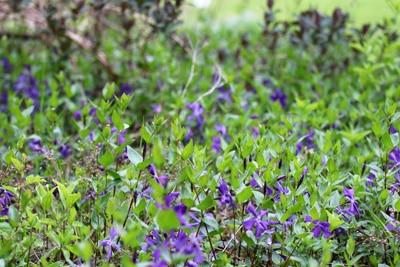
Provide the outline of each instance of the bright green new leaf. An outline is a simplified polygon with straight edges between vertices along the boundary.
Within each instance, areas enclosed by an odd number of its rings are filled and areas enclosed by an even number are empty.
[[[174,211],[175,210],[169,209],[167,210],[160,210],[156,220],[160,228],[165,231],[168,231],[176,229],[180,227],[180,223],[178,218]]]
[[[104,155],[100,157],[99,162],[99,163],[105,167],[107,167],[113,163],[114,161],[114,157],[110,151],[107,151]]]
[[[120,131],[124,130],[124,124],[121,119],[118,113],[114,110],[112,114],[112,121],[117,129]]]
[[[252,187],[250,186],[248,186],[244,188],[241,192],[237,194],[237,199],[239,203],[242,203],[250,199],[253,195],[252,191]]]
[[[190,141],[185,147],[182,152],[182,154],[181,154],[183,159],[185,160],[189,158],[193,152],[194,148],[193,144],[193,140],[191,139]]]

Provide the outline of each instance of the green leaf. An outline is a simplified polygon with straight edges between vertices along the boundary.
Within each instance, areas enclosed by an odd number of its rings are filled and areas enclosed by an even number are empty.
[[[17,169],[19,171],[23,170],[24,167],[23,163],[22,163],[16,158],[12,157],[11,160],[13,164]]]
[[[79,252],[79,256],[82,260],[86,262],[89,261],[93,254],[93,249],[91,243],[87,241],[85,241],[77,244],[77,247]]]
[[[217,221],[213,218],[208,216],[204,216],[204,218],[202,220],[203,222],[212,228],[212,230],[217,230],[219,229],[219,225]]]
[[[48,191],[45,196],[41,199],[42,208],[46,211],[52,206],[53,200],[53,195],[52,191]]]
[[[336,214],[332,214],[328,211],[325,212],[328,214],[328,220],[330,224],[330,230],[332,231],[344,223],[340,220],[340,219]]]
[[[146,143],[151,143],[152,141],[152,137],[147,130],[145,126],[146,125],[142,125],[141,129],[140,130],[141,137],[145,140]]]
[[[369,131],[353,132],[348,132],[342,131],[340,132],[342,135],[353,143],[356,143],[360,141],[366,137],[371,131],[367,130]]]
[[[380,197],[382,201],[384,201],[388,198],[389,194],[389,193],[388,189],[383,189],[381,193],[380,192]]]
[[[119,114],[114,110],[112,114],[112,120],[116,128],[120,131],[124,130],[124,128],[125,128],[123,123],[121,119],[120,118]]]
[[[10,223],[4,222],[0,222],[0,230],[1,236],[8,237],[13,231],[10,225],[8,224]]]
[[[11,205],[9,208],[8,212],[9,222],[11,226],[15,228],[16,227],[18,226],[19,218],[18,210],[16,209],[14,205]]]
[[[372,129],[374,134],[376,135],[374,136],[380,137],[382,134],[382,129],[380,123],[377,121],[375,121],[372,125]]]
[[[184,160],[188,159],[193,152],[194,148],[193,144],[193,140],[191,139],[189,143],[187,144],[183,150],[181,155]]]
[[[17,143],[17,147],[18,149],[22,149],[24,145],[24,135],[21,135]]]
[[[355,248],[355,242],[352,236],[349,236],[346,246],[346,250],[349,256],[350,254],[350,257],[353,253]]]
[[[154,144],[153,147],[152,151],[152,155],[154,160],[154,162],[157,168],[162,168],[162,167],[164,163],[164,156],[162,153],[162,145],[161,140],[158,139]]]
[[[40,177],[42,176],[35,175],[37,176],[31,175],[30,175],[26,177],[26,183],[27,185],[35,183],[41,183],[46,181]]]
[[[70,207],[81,198],[81,197],[80,193],[75,193],[71,194],[67,197],[66,202],[66,206],[69,207]]]
[[[395,133],[390,135],[391,139],[392,142],[394,147],[398,145],[399,143],[399,133]]]
[[[239,203],[242,203],[250,199],[253,195],[252,191],[252,187],[250,186],[248,186],[244,188],[241,192],[237,194],[237,199]]]
[[[114,161],[114,157],[110,151],[107,151],[104,155],[100,157],[99,162],[99,163],[105,167],[107,167],[113,163]]]
[[[102,91],[102,94],[105,99],[110,99],[113,95],[115,91],[115,84],[114,82],[112,83],[107,83],[104,87]]]
[[[133,165],[136,166],[143,161],[143,160],[142,156],[138,153],[134,149],[129,146],[127,146],[127,152],[128,158]]]
[[[160,210],[156,220],[160,228],[165,231],[169,231],[172,230],[177,229],[180,227],[180,223],[175,213],[172,209],[168,209],[170,210]]]
[[[395,204],[394,206],[397,211],[399,212],[400,210],[400,199],[398,199]]]
[[[382,142],[385,146],[387,149],[388,150],[389,150],[393,149],[394,145],[391,138],[390,134],[387,132],[385,132],[382,137]]]
[[[214,202],[214,201],[211,195],[208,195],[198,206],[199,209],[204,211],[205,210],[206,210],[213,206]]]

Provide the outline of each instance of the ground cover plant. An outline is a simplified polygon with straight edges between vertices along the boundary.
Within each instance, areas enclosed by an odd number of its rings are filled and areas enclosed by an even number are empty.
[[[141,27],[148,29],[148,42],[140,42],[124,47],[128,35],[121,35],[119,30],[124,24],[108,27],[98,41],[95,50],[79,46],[79,40],[95,38],[82,32],[82,36],[63,53],[63,43],[69,35],[52,36],[55,32],[36,32],[30,27],[9,25],[0,42],[0,266],[399,266],[400,220],[400,172],[399,121],[400,66],[398,24],[394,19],[355,27],[349,24],[350,15],[337,8],[331,15],[312,9],[301,13],[289,20],[277,20],[274,0],[266,2],[263,26],[245,33],[220,30],[217,35],[203,36],[198,33],[178,33],[168,27],[154,31],[155,14],[179,14],[179,1],[121,1],[121,10],[127,17],[136,18],[137,12],[150,17]],[[41,7],[32,3],[27,7],[40,10],[49,16],[46,26],[69,19],[68,10],[58,13],[45,4]],[[84,19],[86,11],[97,7],[90,1],[76,1],[89,7],[74,11]],[[137,34],[134,25],[125,31]],[[51,42],[37,41],[38,34]],[[113,13],[103,19],[119,17]]]

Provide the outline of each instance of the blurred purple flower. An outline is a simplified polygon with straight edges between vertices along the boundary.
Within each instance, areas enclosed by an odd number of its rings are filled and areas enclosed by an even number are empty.
[[[28,142],[28,146],[31,151],[33,151],[43,153],[47,152],[47,149],[44,147],[43,146],[40,140],[40,139],[35,138]]]
[[[193,233],[188,235],[185,231],[180,230],[176,231],[170,231],[169,234],[165,234],[161,237],[153,228],[152,234],[145,237],[146,243],[141,249],[146,252],[153,249],[153,266],[167,266],[165,261],[162,257],[163,253],[161,252],[164,251],[169,252],[165,255],[188,256],[193,258],[188,260],[186,266],[197,266],[202,263],[203,263],[204,259],[203,254],[201,250],[201,238]]]
[[[391,124],[390,125],[389,130],[390,134],[393,134],[398,133],[397,129]]]
[[[64,158],[68,158],[72,153],[72,147],[68,144],[62,144],[58,149],[58,150],[62,156]]]
[[[258,139],[256,138],[260,135],[259,128],[258,127],[254,127],[252,130],[252,132],[254,139]]]
[[[15,195],[9,191],[3,188],[0,188],[0,204],[4,207],[2,208],[7,208],[11,203],[11,197],[12,199]]]
[[[218,123],[217,123],[214,128],[218,133],[222,135],[222,137],[226,139],[228,138],[227,129],[225,125]]]
[[[107,257],[109,260],[112,256],[113,250],[112,250],[113,248],[119,252],[121,252],[121,250],[120,248],[114,241],[118,234],[116,229],[114,228],[116,227],[112,227],[110,230],[110,237],[102,240],[101,245],[106,248],[106,246],[108,250]]]
[[[274,199],[276,202],[280,202],[280,196],[281,194],[285,195],[290,193],[289,189],[285,188],[281,185],[281,182],[277,182],[277,186],[272,187],[276,190],[276,192],[274,198]]]
[[[316,239],[317,238],[320,236],[321,232],[325,238],[329,238],[332,234],[333,233],[329,231],[330,223],[328,222],[323,222],[316,220],[312,220],[311,216],[307,215],[305,218],[305,222],[311,222],[314,224],[314,228],[311,231]]]
[[[157,114],[161,113],[162,109],[162,106],[159,104],[153,104],[152,106],[151,104],[153,112],[156,114]]]
[[[272,83],[270,79],[266,78],[267,79],[264,79],[262,83],[264,86],[268,88],[272,87]]]
[[[304,146],[308,149],[312,149],[315,148],[314,141],[314,137],[315,133],[311,128],[308,133],[302,141],[297,143],[296,148],[296,154],[299,154]]]
[[[221,138],[218,136],[214,137],[212,137],[212,143],[213,141],[211,148],[217,152],[219,155],[221,152]]]
[[[345,197],[347,197],[349,201],[350,205],[350,207],[342,210],[344,211],[342,212],[348,213],[346,214],[358,216],[360,215],[357,205],[358,205],[356,201],[354,199],[354,189],[351,189],[344,187],[344,193]]]
[[[32,76],[30,69],[30,66],[26,66],[25,69],[25,73],[19,76],[19,77],[13,88],[16,93],[19,94],[23,94],[24,96],[29,98],[33,100],[35,108],[35,110],[39,110],[40,108],[39,102],[40,92],[38,88],[36,79]]]
[[[133,89],[132,85],[131,85],[128,83],[122,83],[120,86],[120,90],[117,95],[119,97],[121,97],[123,94],[128,95],[132,94],[133,93]]]
[[[204,110],[202,106],[197,102],[193,102],[195,103],[187,103],[186,106],[192,113],[188,116],[188,120],[190,121],[194,121],[195,123],[195,129],[191,128],[189,128],[188,132],[185,138],[185,141],[187,141],[193,136],[195,132],[200,135],[200,138],[204,139],[203,134],[203,125],[204,125],[206,121],[203,117]]]
[[[232,88],[225,88],[222,86],[218,88],[218,90],[220,94],[217,98],[217,101],[220,102],[224,103],[225,102],[232,102],[232,96],[231,98],[232,92],[233,94]]]
[[[149,172],[152,177],[160,184],[164,187],[166,187],[168,182],[168,177],[164,175],[158,176],[157,171],[154,165],[152,164],[150,164],[149,167]]]
[[[374,187],[374,185],[376,177],[372,172],[371,175],[370,173],[367,177],[367,180],[366,185],[369,186]]]
[[[8,73],[9,74],[13,72],[14,66],[12,65],[7,57],[3,57],[1,60],[1,63],[3,70],[4,73]]]
[[[80,120],[82,116],[82,111],[80,110],[76,110],[73,114],[74,119],[76,120]]]
[[[270,224],[271,225],[277,224],[277,222],[265,220],[263,220],[263,217],[267,215],[269,211],[267,210],[262,210],[258,213],[257,214],[256,210],[252,204],[250,203],[245,211],[249,212],[253,215],[252,219],[245,220],[242,225],[248,230],[252,230],[253,226],[255,226],[256,230],[255,237],[259,238],[266,234],[271,234],[275,232],[275,228],[270,228]]]
[[[282,89],[276,88],[272,94],[270,95],[270,99],[274,102],[279,101],[282,107],[282,108],[286,108],[286,102],[287,96],[280,90]]]
[[[224,179],[222,179],[220,185],[216,187],[219,191],[220,195],[219,199],[220,197],[219,205],[223,208],[227,207],[225,206],[227,205],[233,208],[237,207],[233,201],[233,199],[228,187],[227,184]]]

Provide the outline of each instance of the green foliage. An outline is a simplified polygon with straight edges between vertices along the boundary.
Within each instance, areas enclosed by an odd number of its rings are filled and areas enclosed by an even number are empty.
[[[379,26],[351,27],[347,14],[339,10],[328,16],[313,9],[300,14],[291,21],[276,20],[274,1],[267,1],[266,22],[261,31],[242,33],[222,30],[193,46],[189,37],[170,32],[178,45],[160,34],[132,50],[120,46],[124,37],[112,29],[105,31],[108,37],[98,44],[122,79],[106,78],[90,56],[70,47],[47,49],[33,48],[12,38],[3,38],[0,42],[0,213],[0,265],[11,266],[120,266],[186,265],[217,266],[394,266],[399,265],[399,171],[400,153],[399,142],[398,29],[396,22],[388,20]],[[175,22],[178,1],[122,1],[120,7],[128,17],[131,7],[155,21]],[[61,65],[49,60],[56,53],[69,51],[68,60]],[[76,28],[83,22],[84,11],[77,10]],[[103,9],[97,2],[83,1],[89,7]],[[60,22],[54,9],[47,19]],[[169,25],[156,24],[151,30],[158,31]],[[61,36],[56,45],[66,45]]]

